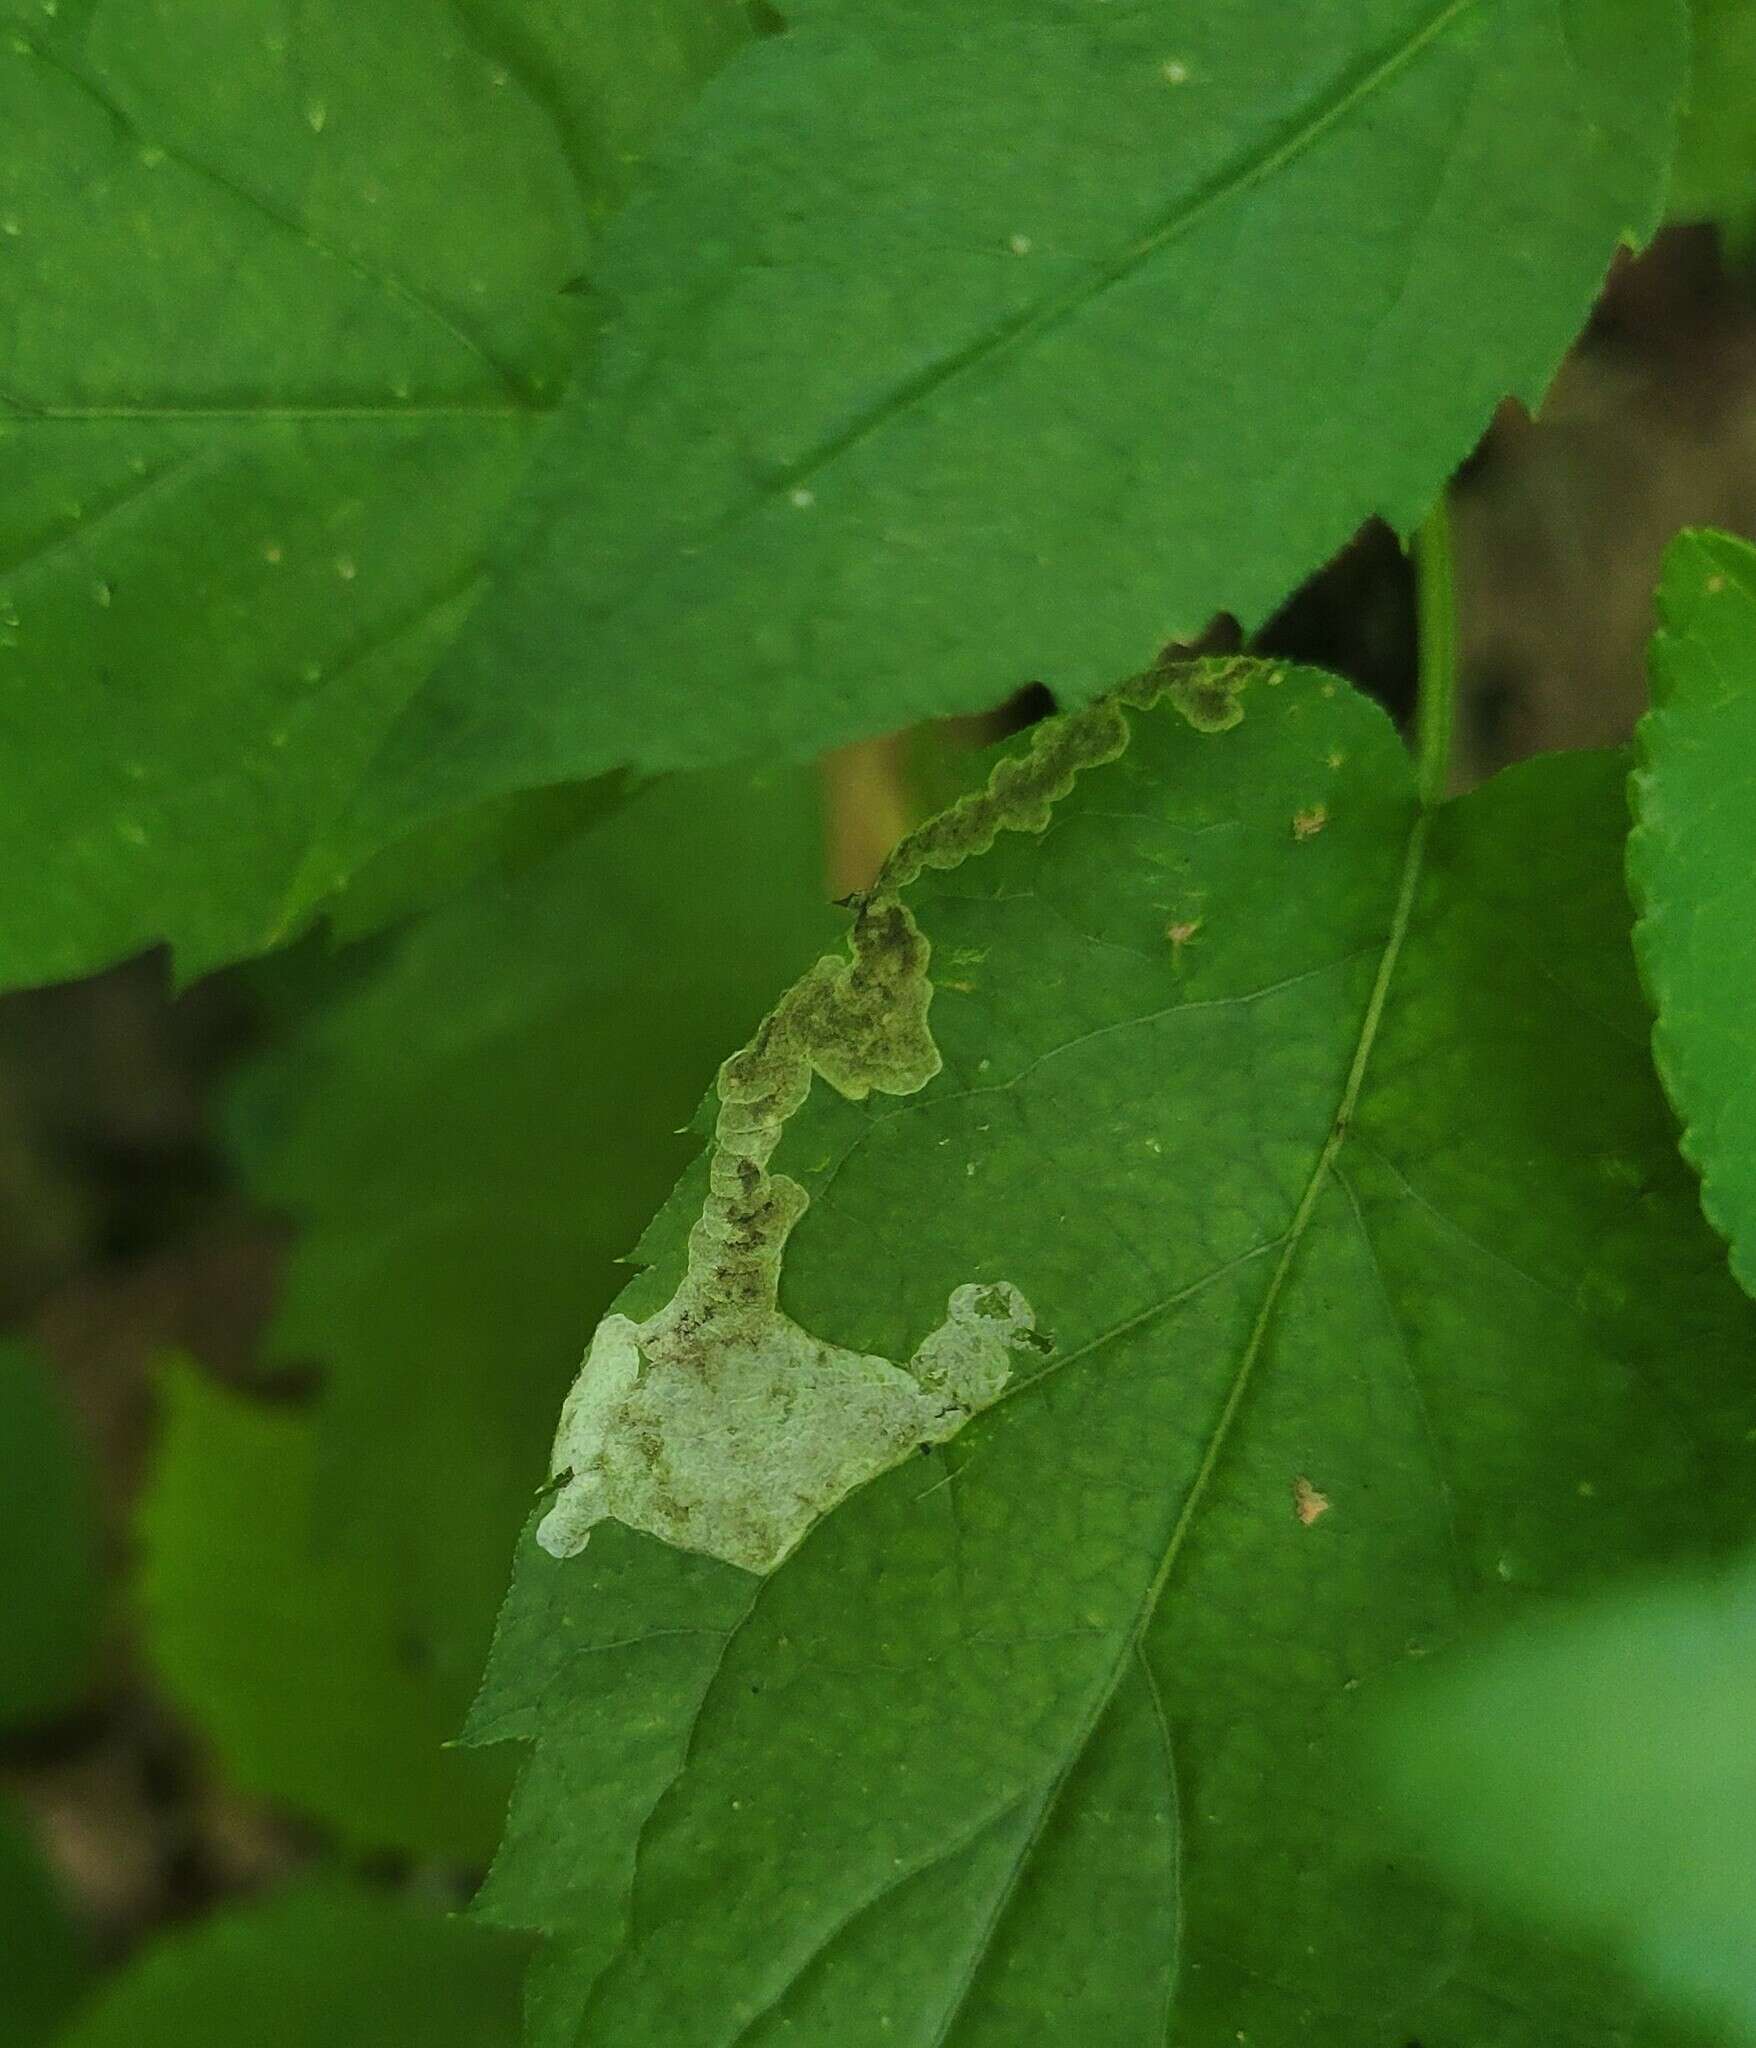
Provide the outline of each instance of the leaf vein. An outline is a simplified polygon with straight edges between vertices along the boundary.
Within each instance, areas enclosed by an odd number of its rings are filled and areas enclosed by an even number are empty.
[[[848,1909],[799,1961],[780,1990],[762,2004],[727,2042],[724,2048],[742,2048],[756,2028],[777,2012],[814,1964],[821,1960],[860,1920],[915,1879],[961,1855],[1014,1812],[1021,1802],[1016,1796],[982,1818],[964,1834],[887,1878],[874,1892]]]
[[[1173,1737],[1161,1690],[1142,1641],[1136,1636],[1135,1651],[1154,1714],[1164,1762],[1167,1795],[1171,1813],[1174,1887],[1172,1952],[1167,1973],[1165,2003],[1161,2029],[1164,2048],[1172,2048],[1177,1987],[1180,1978],[1185,1925],[1184,1898],[1182,1880],[1182,1842],[1181,1794]]]
[[[0,577],[10,578],[40,568],[89,538],[100,528],[123,515],[198,464],[206,451],[194,451],[166,462],[157,469],[126,484],[84,516],[76,518],[59,532],[37,541],[0,564]]]
[[[147,136],[127,110],[100,82],[32,38],[24,39],[32,55],[48,69],[58,73],[101,110],[123,137],[161,150],[170,161],[254,213],[280,234],[291,237],[434,323],[494,375],[512,398],[523,397],[525,383],[481,338],[462,326],[438,300],[397,272],[368,261],[333,243],[232,175],[208,163],[183,146],[160,135]]]
[[[1383,56],[1333,87],[1280,135],[1257,145],[1199,191],[1178,201],[1170,212],[1097,270],[1096,275],[1054,299],[1011,316],[903,382],[840,429],[765,482],[757,501],[794,491],[896,419],[1012,349],[1054,332],[1119,286],[1217,210],[1296,160],[1369,99],[1388,85],[1460,19],[1485,0],[1447,0]]]

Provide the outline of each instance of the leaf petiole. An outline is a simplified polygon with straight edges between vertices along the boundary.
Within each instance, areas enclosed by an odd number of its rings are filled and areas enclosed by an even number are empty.
[[[1417,589],[1418,629],[1418,671],[1414,737],[1418,790],[1423,807],[1431,809],[1444,801],[1450,788],[1458,670],[1458,627],[1452,542],[1448,499],[1443,493],[1414,535],[1412,549]]]

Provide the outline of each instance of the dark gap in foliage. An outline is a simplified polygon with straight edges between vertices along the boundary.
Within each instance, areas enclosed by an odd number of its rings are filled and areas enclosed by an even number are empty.
[[[1380,521],[1371,521],[1331,563],[1300,588],[1252,640],[1252,651],[1330,670],[1347,678],[1383,704],[1399,722],[1406,722],[1413,709],[1416,672],[1416,621],[1413,570],[1394,533]]]

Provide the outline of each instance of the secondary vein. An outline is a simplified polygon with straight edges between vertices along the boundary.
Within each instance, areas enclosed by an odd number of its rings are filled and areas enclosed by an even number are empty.
[[[1287,130],[1248,151],[1221,175],[1178,200],[1164,217],[1148,226],[1090,277],[1065,292],[1013,316],[927,366],[767,482],[764,498],[797,488],[897,418],[1004,353],[1053,332],[1127,280],[1220,207],[1290,165],[1375,94],[1380,92],[1482,0],[1447,0],[1385,55],[1343,80]]]

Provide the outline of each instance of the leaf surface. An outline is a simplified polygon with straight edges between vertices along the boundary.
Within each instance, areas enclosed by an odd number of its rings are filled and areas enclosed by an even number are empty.
[[[187,1381],[176,1382],[147,1537],[155,1647],[183,1698],[240,1775],[366,1844],[486,1855],[505,1795],[501,1761],[441,1753],[475,1691],[515,1539],[582,1336],[618,1285],[617,1260],[692,1153],[683,1124],[725,1043],[748,1030],[770,993],[830,936],[814,779],[789,771],[680,778],[649,787],[542,863],[477,889],[397,936],[370,973],[344,961],[340,985],[240,1083],[232,1117],[238,1161],[257,1196],[300,1226],[269,1351],[276,1362],[326,1375],[315,1415],[274,1414]]]
[[[520,1945],[476,1927],[328,1882],[225,1913],[162,1940],[116,1976],[64,2037],[64,2048],[227,2048],[241,2040],[278,2048],[513,2048],[518,2039]]]
[[[1400,1671],[1472,1628],[1645,1560],[1716,1553],[1748,1524],[1755,1322],[1704,1228],[1649,1068],[1620,884],[1623,763],[1600,755],[1536,763],[1423,820],[1397,738],[1378,711],[1314,673],[1232,669],[1181,683],[1151,712],[1105,704],[1038,739],[998,812],[956,811],[895,870],[897,897],[926,941],[938,1074],[910,1092],[837,1093],[835,1044],[748,1197],[751,1217],[810,1198],[785,1245],[777,1306],[800,1330],[869,1359],[908,1360],[958,1287],[1016,1288],[1051,1341],[963,1431],[859,1488],[766,1578],[604,1522],[574,1559],[523,1546],[473,1734],[536,1742],[483,1907],[553,1937],[533,1981],[532,2038],[542,2048],[769,2048],[772,2043],[981,2048],[1024,2040],[1541,2044],[1675,2039],[1611,1970],[1485,1924],[1416,1875],[1350,1758],[1360,1716]],[[647,1319],[676,1290],[709,1180],[698,1169],[652,1227],[621,1312]]]
[[[1656,225],[1685,75],[1685,19],[1672,0],[1258,0],[1205,11],[1157,0],[1090,10],[1047,0],[802,0],[710,86],[605,238],[592,274],[603,332],[522,497],[510,566],[380,754],[359,821],[440,811],[477,789],[583,773],[629,759],[665,766],[810,749],[933,713],[982,708],[1034,676],[1075,705],[1226,610],[1253,627],[1372,513],[1412,527],[1508,392],[1539,399],[1619,242]]]
[[[1745,244],[1756,213],[1756,14],[1744,0],[1692,0],[1692,53],[1689,94],[1679,138],[1669,209],[1674,218],[1718,220]]]
[[[4,0],[0,19],[0,469],[0,753],[8,763],[0,858],[33,886],[10,892],[0,928],[0,985],[65,977],[169,936],[187,973],[272,945],[302,924],[342,874],[325,843],[366,762],[469,608],[501,510],[572,363],[581,302],[568,291],[590,263],[598,222],[653,133],[746,30],[734,0],[647,0],[635,11],[603,1],[276,0],[240,7],[227,0]]]
[[[1706,1214],[1730,1243],[1733,1268],[1747,1290],[1756,1294],[1756,810],[1756,551],[1740,540],[1704,531],[1683,535],[1668,554],[1659,596],[1660,626],[1652,647],[1653,705],[1639,728],[1638,763],[1632,784],[1636,826],[1629,848],[1629,874],[1640,913],[1635,943],[1657,1015],[1654,1042],[1660,1072],[1684,1125],[1683,1151],[1702,1174]]]
[[[1432,1673],[1410,1697],[1386,1736],[1390,1777],[1432,1861],[1489,1899],[1612,1945],[1669,1993],[1756,2039],[1756,1759],[1748,1736],[1756,1711],[1756,1573],[1747,1565],[1711,1582],[1673,1581],[1620,1593]]]

